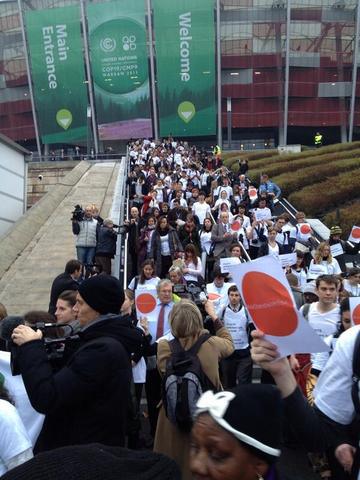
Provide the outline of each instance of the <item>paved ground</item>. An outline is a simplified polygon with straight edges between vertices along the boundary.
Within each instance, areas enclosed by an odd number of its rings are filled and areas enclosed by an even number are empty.
[[[91,167],[71,190],[64,200],[56,207],[50,217],[39,229],[37,233],[3,277],[0,282],[0,302],[4,303],[10,314],[22,314],[30,310],[47,310],[52,280],[63,271],[66,261],[72,258],[76,258],[75,243],[75,238],[71,230],[71,213],[76,203],[84,206],[89,203],[94,203],[100,207],[102,216],[108,216],[111,206],[118,166],[114,162],[96,164]]]

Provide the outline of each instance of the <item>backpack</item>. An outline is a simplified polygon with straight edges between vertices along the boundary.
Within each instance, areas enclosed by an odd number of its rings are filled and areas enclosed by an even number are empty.
[[[202,393],[208,390],[217,390],[214,386],[203,372],[197,353],[204,342],[210,338],[211,334],[207,333],[200,336],[193,346],[188,350],[184,350],[177,338],[169,342],[171,352],[171,356],[167,361],[165,375],[162,382],[162,398],[167,418],[183,432],[190,432],[193,422],[193,418],[196,408],[196,404]]]

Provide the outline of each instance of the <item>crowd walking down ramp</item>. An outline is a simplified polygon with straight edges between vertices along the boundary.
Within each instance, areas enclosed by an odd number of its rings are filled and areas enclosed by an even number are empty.
[[[76,204],[84,206],[88,204],[96,204],[100,210],[100,214],[104,217],[108,217],[112,204],[114,191],[120,164],[115,162],[107,162],[91,164],[83,161],[64,177],[61,183],[57,185],[21,218],[0,241],[0,302],[6,305],[8,314],[21,315],[30,310],[47,310],[51,285],[54,278],[64,271],[64,262],[71,258],[76,258],[75,238],[72,233],[71,214]]]

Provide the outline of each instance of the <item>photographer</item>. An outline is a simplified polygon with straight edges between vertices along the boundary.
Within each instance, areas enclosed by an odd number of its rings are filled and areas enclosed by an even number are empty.
[[[110,219],[105,219],[100,227],[98,231],[98,240],[96,248],[95,259],[96,264],[102,266],[102,272],[111,275],[111,259],[114,258],[116,251],[117,234],[114,230],[114,222]]]
[[[124,294],[119,281],[113,277],[105,275],[99,275],[86,280],[80,285],[74,310],[81,326],[79,333],[80,345],[58,372],[54,374],[44,344],[41,330],[35,331],[22,324],[13,330],[12,339],[17,346],[17,360],[31,404],[37,411],[46,414],[43,428],[36,445],[37,451],[47,450],[67,445],[85,444],[94,442],[120,446],[124,445],[128,401],[130,393],[131,367],[130,362],[130,353],[137,353],[141,346],[143,336],[141,331],[132,326],[129,317],[119,315],[120,308],[124,308]]]
[[[88,205],[83,212],[81,207],[77,205],[73,213],[72,222],[72,230],[74,235],[77,235],[76,246],[78,260],[85,266],[86,276],[88,276],[89,269],[92,264],[94,259],[97,241],[97,236],[98,222],[93,217],[93,209],[92,205]]]

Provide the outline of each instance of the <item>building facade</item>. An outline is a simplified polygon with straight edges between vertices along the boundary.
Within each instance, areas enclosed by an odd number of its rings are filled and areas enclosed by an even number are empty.
[[[217,139],[227,148],[260,148],[297,143],[312,145],[317,131],[323,135],[324,143],[343,142],[360,138],[360,96],[358,72],[360,16],[358,0],[213,0],[214,31],[216,39],[214,64],[217,71],[217,97],[218,120]],[[26,29],[21,27],[26,12],[77,5],[77,0],[19,0],[15,1],[0,1],[0,132],[34,151],[37,145],[26,61],[28,52],[25,47]],[[153,43],[153,22],[148,13],[153,11],[155,0],[144,0],[144,11],[147,15],[147,44],[149,60],[152,123],[157,122],[157,66],[156,49],[149,48]],[[79,61],[83,62],[85,71],[85,56],[79,55]],[[65,145],[48,145],[47,150]],[[87,75],[85,82],[92,83],[93,79]],[[107,147],[104,140],[98,148]],[[40,139],[40,149],[45,148]],[[93,116],[96,124],[96,111]]]

